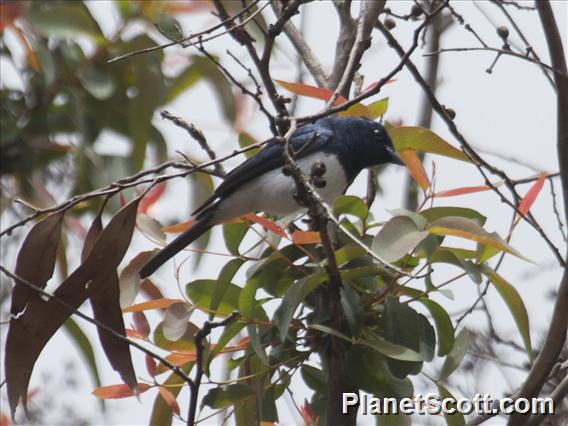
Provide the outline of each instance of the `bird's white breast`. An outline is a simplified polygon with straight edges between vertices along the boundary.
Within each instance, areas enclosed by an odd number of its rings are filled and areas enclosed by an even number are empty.
[[[221,201],[215,215],[215,222],[221,222],[258,210],[282,216],[291,214],[301,209],[293,197],[295,185],[292,177],[283,175],[281,166],[256,178],[244,184],[233,193]],[[348,183],[344,170],[335,156],[317,153],[305,157],[297,161],[298,165],[306,175],[310,174],[312,165],[319,160],[325,164],[326,171],[323,177],[326,183],[323,188],[314,188],[326,203],[332,204],[336,198],[344,192]]]

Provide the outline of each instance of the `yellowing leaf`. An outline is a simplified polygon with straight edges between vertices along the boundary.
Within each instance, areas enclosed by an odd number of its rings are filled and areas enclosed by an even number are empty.
[[[368,118],[375,119],[382,116],[386,113],[389,103],[389,98],[385,98],[374,102],[368,105],[367,106],[370,112],[370,117]]]
[[[431,224],[427,229],[431,234],[455,236],[467,239],[496,248],[509,253],[526,260],[520,253],[510,246],[496,233],[489,233],[484,229],[474,220],[466,218],[449,216],[440,219]]]
[[[407,168],[413,177],[423,190],[426,191],[430,187],[430,183],[425,171],[421,160],[418,156],[415,151],[406,149],[398,152],[400,156],[404,162]]]
[[[397,151],[409,149],[416,151],[436,154],[464,161],[471,162],[465,153],[451,145],[435,133],[427,129],[419,127],[412,127],[402,126],[400,127],[393,127],[389,129],[390,136]]]

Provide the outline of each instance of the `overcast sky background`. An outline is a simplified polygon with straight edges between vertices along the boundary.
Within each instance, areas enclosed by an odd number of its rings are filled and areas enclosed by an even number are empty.
[[[537,66],[515,58],[502,57],[491,75],[484,72],[494,59],[493,54],[484,52],[445,53],[440,61],[438,100],[457,111],[455,122],[468,141],[481,150],[495,151],[506,157],[522,159],[539,170],[558,171],[555,142],[556,127],[555,94]],[[510,244],[536,263],[536,266],[508,255],[500,273],[519,290],[529,312],[533,345],[538,342],[551,316],[551,302],[545,297],[559,282],[561,270],[555,263],[551,252],[533,229],[521,221]],[[204,132],[212,146],[220,155],[229,153],[238,145],[230,123],[223,123],[215,95],[207,83],[199,83],[165,109],[193,123]],[[108,414],[98,418],[98,402],[89,394],[93,386],[86,374],[81,374],[79,390],[64,395],[78,402],[78,411],[96,422],[118,424],[147,424],[156,393],[152,391],[141,395],[141,403],[133,399],[108,402]],[[302,7],[303,13],[307,13],[306,37],[323,64],[329,67],[333,62],[338,23],[334,8],[330,2],[315,2]],[[373,100],[388,96],[391,102],[386,120],[401,120],[407,125],[416,125],[422,98],[421,90],[405,69]],[[505,236],[511,220],[511,210],[501,203],[492,191],[473,195],[436,200],[436,205],[448,205],[474,208],[488,217],[486,229]],[[498,47],[501,42],[495,32],[495,25],[509,25],[496,7],[487,2],[458,1],[451,4],[490,45]],[[30,388],[40,385],[47,371],[58,380],[64,375],[64,360],[75,360],[77,369],[84,368],[65,335],[59,332],[43,352],[35,369]],[[484,184],[475,166],[439,157],[427,157],[426,166],[430,171],[432,159],[436,162],[437,190]],[[365,77],[365,86],[379,80],[398,64],[399,58],[385,43],[379,32],[375,32],[371,49],[364,56],[361,72]],[[151,213],[162,222],[186,220],[194,206],[190,205],[186,186],[182,181],[169,184],[165,197]],[[388,211],[402,206],[402,186],[406,171],[402,168],[389,167],[381,182],[384,191],[372,209],[376,219],[387,220],[390,216]],[[513,369],[489,369],[485,377],[479,377],[478,391],[498,397],[520,384],[525,375]],[[520,11],[508,8],[544,63],[549,63],[546,45],[536,11]],[[548,181],[531,211],[547,233],[564,254],[564,244],[553,214]],[[171,157],[178,150],[206,159],[186,133],[155,116],[156,123],[166,136]],[[490,289],[487,300],[501,336],[520,341],[511,314],[495,291]],[[457,312],[470,305],[477,295],[475,284],[465,277],[451,285],[456,300],[450,301],[437,294],[433,298],[452,312]],[[291,81],[295,78],[294,52],[283,34],[272,64],[273,78]],[[188,261],[181,271],[181,284],[194,279],[216,277],[220,266],[226,259],[207,256],[196,271]],[[445,33],[441,42],[442,47],[478,47],[475,38],[456,23]],[[99,1],[88,4],[106,33],[111,33],[117,24],[118,16],[111,3]],[[217,22],[216,18],[206,12],[179,18],[185,30],[195,32]],[[529,177],[537,172],[490,155],[483,156],[514,178]],[[178,288],[169,284],[175,266],[171,263],[152,276],[168,297],[180,297]],[[222,56],[228,48],[246,62],[246,54],[227,37],[221,37],[210,44],[210,49]],[[254,120],[246,123],[246,129],[259,140],[270,136],[266,121],[259,113]],[[553,5],[558,25],[562,32],[566,52],[567,5],[566,1],[554,1]],[[103,354],[97,353],[103,385],[119,383],[119,378],[110,368]],[[399,23],[393,32],[404,47],[409,47],[415,23]],[[301,423],[300,419],[283,397],[279,404],[282,424]],[[141,250],[155,247],[144,236],[136,235],[126,258],[126,262]],[[167,50],[172,69],[194,51],[175,47]],[[107,135],[96,145],[101,151],[123,149],[115,135]],[[323,106],[322,102],[300,99],[298,114],[316,112]],[[473,313],[465,323],[468,328],[480,330],[486,327],[483,314]],[[436,116],[431,129],[455,146],[456,142]],[[390,0],[387,6],[401,15],[409,12],[412,2]],[[298,404],[310,396],[310,392],[295,380],[294,395]],[[225,252],[220,229],[215,229],[212,251]],[[353,194],[365,195],[363,174],[348,191]],[[138,376],[147,377],[142,356],[134,351]],[[455,270],[442,270],[436,273],[434,283],[455,274]],[[419,66],[424,62],[419,48],[410,58]],[[425,424],[444,424],[440,418],[418,419]],[[95,332],[89,325],[85,327],[97,348]],[[434,387],[424,388],[418,379],[416,391],[433,391]],[[473,246],[462,240],[454,241],[467,249]],[[511,29],[511,40],[522,45]],[[502,424],[502,420],[496,419],[485,424]],[[230,67],[244,79],[245,75],[235,67]],[[238,275],[235,282],[242,285],[242,275]],[[243,158],[236,158],[230,165],[238,164]],[[556,179],[556,192],[560,194],[560,184]],[[369,424],[369,419],[360,419],[360,424]],[[518,188],[523,195],[529,187]],[[559,208],[563,217],[562,202],[559,198]],[[269,7],[266,18],[273,19]],[[521,364],[523,358],[510,360]],[[2,71],[2,79],[10,80]]]

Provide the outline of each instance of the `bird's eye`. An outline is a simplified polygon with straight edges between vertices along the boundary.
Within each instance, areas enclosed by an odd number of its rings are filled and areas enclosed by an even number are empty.
[[[373,131],[373,135],[376,136],[380,136],[380,130],[376,129],[374,130]]]

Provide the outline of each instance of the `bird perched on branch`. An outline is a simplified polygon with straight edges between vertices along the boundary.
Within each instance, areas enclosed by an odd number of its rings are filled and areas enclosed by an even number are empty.
[[[387,163],[404,164],[396,153],[389,135],[382,125],[367,118],[330,116],[298,128],[292,134],[289,143],[295,162],[304,173],[313,177],[312,183],[321,198],[327,203],[331,203],[344,192],[362,170],[368,167]],[[172,257],[215,225],[257,210],[284,216],[298,211],[302,209],[294,195],[296,185],[285,166],[284,145],[273,139],[257,154],[250,158],[226,175],[225,179],[210,198],[194,213],[196,221],[193,226],[184,232],[153,256],[142,268],[139,273],[142,278],[150,275]]]

